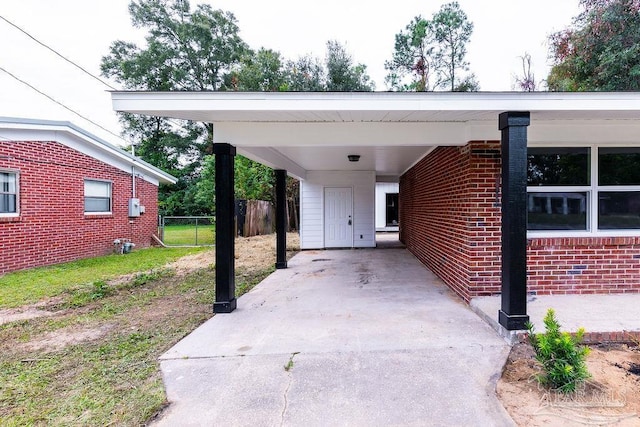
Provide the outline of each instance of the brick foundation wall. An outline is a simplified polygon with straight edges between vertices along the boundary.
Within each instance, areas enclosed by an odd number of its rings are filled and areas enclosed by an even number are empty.
[[[128,200],[132,195],[132,179],[130,174],[55,142],[14,142],[0,141],[0,169],[10,169],[19,171],[20,217],[0,217],[0,273],[38,266],[47,265],[111,253],[115,238],[130,238],[137,247],[146,247],[152,243],[152,235],[157,232],[157,186],[136,177],[136,193],[147,212],[136,218],[128,218]],[[84,179],[98,179],[112,181],[112,215],[84,215]]]
[[[466,301],[474,297],[500,293],[501,288],[500,175],[500,143],[496,141],[473,141],[462,147],[439,147],[429,154],[400,178],[400,238],[411,252]],[[528,238],[528,291],[537,294],[571,294],[640,292],[640,237],[626,237],[608,238]]]
[[[640,237],[623,237],[601,238],[538,238],[528,239],[528,291],[540,294],[554,294],[633,293],[640,292]]]

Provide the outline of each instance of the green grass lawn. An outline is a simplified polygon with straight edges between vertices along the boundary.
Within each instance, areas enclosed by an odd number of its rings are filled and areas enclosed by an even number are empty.
[[[168,246],[207,245],[213,245],[215,242],[215,225],[200,225],[196,228],[192,223],[188,225],[165,225],[163,238],[163,242]]]
[[[155,249],[135,250],[131,254],[110,256],[14,273],[0,278],[0,293],[4,306],[9,297],[13,305],[37,299],[36,295],[56,295],[65,302],[46,307],[52,316],[11,322],[0,325],[0,426],[48,425],[55,426],[145,426],[167,403],[157,358],[179,340],[212,316],[215,284],[215,270],[212,264],[198,266],[184,273],[164,267],[164,263],[204,248]],[[267,261],[236,269],[236,296],[241,296],[274,270],[273,263]],[[138,273],[108,284],[102,281],[106,277],[128,273]],[[238,251],[240,258],[250,256],[251,246],[245,252]],[[79,336],[77,342],[68,339]]]
[[[83,304],[62,309],[56,316],[14,322],[0,326],[0,426],[41,425],[64,426],[100,426],[105,425],[132,426],[145,425],[167,403],[159,368],[158,357],[184,336],[212,316],[211,304],[214,299],[215,271],[211,265],[180,277],[168,269],[141,281],[139,277],[116,286],[110,286],[108,291],[91,298],[82,298]],[[274,270],[270,268],[238,272],[237,296],[247,291]],[[87,330],[98,331],[98,338],[56,347],[46,340],[54,336],[67,337]],[[44,348],[36,347],[44,338],[46,344]]]
[[[183,256],[203,250],[203,248],[148,248],[146,249],[137,249],[126,255],[120,255],[116,254],[80,260],[72,262],[14,272],[0,276],[0,308],[10,308],[36,302],[44,298],[57,296],[66,291],[84,287],[90,287],[98,282],[122,275],[159,268]]]

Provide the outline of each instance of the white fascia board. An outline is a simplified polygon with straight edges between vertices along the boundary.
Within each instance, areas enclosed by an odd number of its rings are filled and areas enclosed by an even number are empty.
[[[633,144],[640,144],[640,121],[626,120],[595,120],[532,120],[527,129],[528,140],[529,144],[549,143],[558,144],[614,143]],[[471,122],[460,124],[466,128],[465,142],[476,140],[500,140],[501,135],[496,122],[481,121]]]
[[[250,112],[247,120],[258,120],[262,112],[270,112],[349,111],[370,112],[391,111],[457,111],[491,112],[516,111],[546,112],[629,111],[640,111],[640,92],[582,92],[578,93],[558,92],[472,92],[465,93],[445,92],[411,93],[378,92],[362,93],[308,93],[204,92],[112,92],[113,110],[160,116],[183,117],[195,112],[211,112],[211,121],[215,121],[215,112]]]
[[[640,144],[640,121],[624,120],[589,120],[557,121],[545,121],[537,122],[532,120],[531,124],[528,129],[528,143],[565,143],[570,144],[605,143]]]
[[[245,147],[243,148],[238,148],[237,153],[271,168],[276,169],[286,170],[288,175],[300,180],[305,180],[306,178],[307,171],[299,165],[290,159],[274,149],[267,147]]]
[[[131,168],[136,167],[136,175],[157,186],[160,182],[176,184],[177,179],[119,148],[108,143],[74,126],[70,123],[53,121],[22,119],[0,118],[0,129],[2,133],[3,139],[30,141],[54,141],[122,170],[131,173]]]
[[[464,126],[465,132],[464,145],[470,141],[483,141],[500,140],[501,136],[501,133],[498,127],[498,115],[496,115],[494,121],[477,121],[469,122],[459,125]]]
[[[272,147],[307,146],[394,146],[464,145],[468,140],[469,131],[464,123],[441,122],[421,123],[416,122],[404,123],[391,122],[363,123],[359,122],[307,123],[297,123],[279,122],[275,123],[255,122],[222,122],[214,124],[214,142],[228,143],[238,147]],[[494,128],[497,134],[497,123]]]

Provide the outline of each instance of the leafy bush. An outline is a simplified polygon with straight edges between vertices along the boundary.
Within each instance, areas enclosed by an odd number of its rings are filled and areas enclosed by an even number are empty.
[[[549,309],[544,319],[546,333],[534,333],[534,327],[530,322],[527,326],[530,341],[536,354],[536,358],[542,365],[543,373],[538,376],[538,381],[542,384],[563,393],[569,393],[575,391],[578,384],[590,377],[585,361],[590,349],[581,345],[585,329],[581,327],[573,338],[568,332],[560,332],[560,325],[555,317],[554,309]]]

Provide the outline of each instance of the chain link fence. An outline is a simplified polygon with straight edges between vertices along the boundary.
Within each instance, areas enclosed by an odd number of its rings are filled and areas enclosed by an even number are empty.
[[[163,243],[168,246],[211,246],[215,244],[215,218],[211,216],[165,216],[159,218],[159,236]]]

